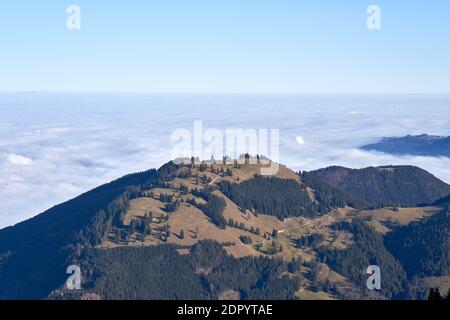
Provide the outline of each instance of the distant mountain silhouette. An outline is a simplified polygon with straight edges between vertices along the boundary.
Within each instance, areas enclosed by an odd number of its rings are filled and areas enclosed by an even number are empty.
[[[366,150],[373,150],[390,154],[399,155],[410,155],[439,157],[441,156],[450,157],[450,137],[435,136],[424,134],[415,136],[411,135],[403,137],[385,137],[380,142],[363,146],[361,149]]]

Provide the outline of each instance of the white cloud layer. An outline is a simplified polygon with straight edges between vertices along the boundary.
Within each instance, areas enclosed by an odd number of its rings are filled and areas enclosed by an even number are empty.
[[[19,155],[15,154],[11,154],[7,155],[7,157],[8,161],[13,165],[29,165],[33,163],[32,159]]]
[[[2,205],[0,212],[0,228],[10,225],[31,217],[54,205],[74,197],[94,187],[129,173],[157,167],[170,160],[171,150],[174,144],[170,139],[171,133],[178,128],[193,130],[194,120],[202,120],[206,129],[215,128],[222,130],[229,128],[280,129],[281,146],[280,151],[281,162],[296,170],[311,170],[332,165],[339,165],[357,168],[391,164],[409,164],[419,166],[450,183],[450,158],[440,158],[405,156],[400,157],[358,150],[358,146],[376,141],[381,137],[425,133],[443,135],[450,135],[450,96],[394,96],[390,97],[366,96],[230,96],[212,95],[206,96],[184,95],[70,95],[44,94],[0,95],[0,201]]]

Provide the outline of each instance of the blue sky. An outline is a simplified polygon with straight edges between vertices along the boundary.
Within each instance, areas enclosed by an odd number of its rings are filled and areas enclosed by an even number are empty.
[[[342,1],[258,0],[170,0],[121,1],[89,0],[58,1],[52,0],[30,1],[17,0],[0,3],[0,91],[158,92],[332,93],[450,93],[450,0],[412,1],[351,0]],[[66,27],[66,9],[71,3],[81,7],[81,31],[68,31]],[[379,5],[382,15],[382,30],[376,31],[366,29],[367,7],[371,4]]]

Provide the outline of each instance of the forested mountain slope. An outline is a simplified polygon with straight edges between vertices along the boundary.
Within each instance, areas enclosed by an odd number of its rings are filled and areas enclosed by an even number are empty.
[[[386,236],[385,242],[388,249],[403,265],[409,278],[418,277],[424,277],[450,275],[450,214],[447,209],[439,213],[420,221],[414,222],[404,227],[395,230]]]
[[[370,210],[371,204],[356,193],[340,189],[313,173],[303,172],[298,174],[282,166],[276,176],[266,177],[259,175],[260,164],[218,164],[214,162],[175,164],[171,162],[158,169],[129,175],[88,192],[15,226],[0,230],[0,299],[273,299],[291,299],[317,297],[333,299],[366,298],[409,298],[409,281],[416,277],[448,274],[448,244],[444,241],[448,231],[448,212],[440,213],[421,220],[425,215],[418,215],[418,221],[402,226],[393,224],[386,235],[371,227],[384,219],[369,221],[368,217],[377,217],[380,211]],[[407,197],[402,188],[412,192],[408,199],[417,204],[431,197],[426,187],[420,195],[415,185],[424,185],[422,180],[411,186],[411,172],[397,167],[385,167],[382,171],[395,172],[394,177],[387,177],[386,181],[396,180],[399,195]],[[365,266],[374,263],[380,265],[388,281],[381,292],[368,292],[365,288]],[[66,270],[69,265],[78,265],[82,272],[82,290],[70,291],[65,286]],[[360,186],[378,186],[379,180],[362,175],[349,180]],[[382,199],[369,199],[377,203],[385,203],[387,190],[396,191],[389,188],[378,194]],[[430,178],[435,186],[446,187],[420,171],[416,179]],[[407,208],[396,215],[409,214]]]

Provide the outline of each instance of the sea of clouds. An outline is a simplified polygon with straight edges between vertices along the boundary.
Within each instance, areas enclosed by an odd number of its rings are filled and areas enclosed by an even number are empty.
[[[129,173],[158,167],[171,159],[171,151],[175,144],[171,139],[172,132],[179,128],[193,130],[194,121],[202,121],[205,128],[224,130],[229,128],[280,129],[280,161],[295,170],[311,170],[333,165],[340,165],[355,168],[393,164],[407,164],[420,166],[450,184],[450,158],[395,156],[359,150],[359,146],[377,141],[382,137],[424,133],[450,136],[450,96],[418,96],[414,95],[394,96],[316,95],[203,95],[85,94],[17,93],[13,94],[0,94],[0,228],[15,224],[93,188]]]

